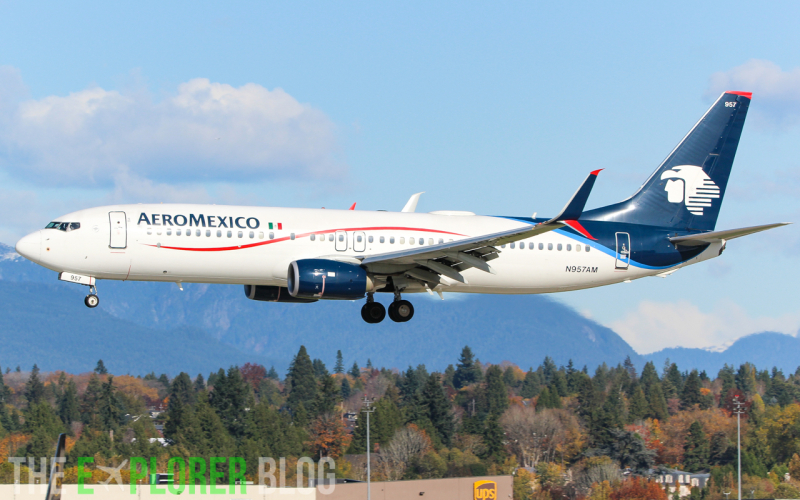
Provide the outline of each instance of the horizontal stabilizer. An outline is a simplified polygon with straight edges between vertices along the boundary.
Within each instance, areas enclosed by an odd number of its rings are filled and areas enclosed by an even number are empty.
[[[590,173],[559,215],[546,222],[546,224],[558,221],[573,220],[577,220],[581,215],[596,180],[597,176],[602,169]]]
[[[669,238],[673,244],[681,246],[698,246],[708,244],[722,240],[728,240],[767,230],[778,227],[790,224],[791,223],[776,223],[737,229],[709,232]]]

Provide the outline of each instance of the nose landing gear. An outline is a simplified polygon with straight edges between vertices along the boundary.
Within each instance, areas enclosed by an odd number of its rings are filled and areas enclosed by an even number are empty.
[[[84,302],[86,306],[90,308],[96,308],[99,304],[99,298],[97,295],[97,290],[95,286],[90,286],[90,294],[86,296]]]

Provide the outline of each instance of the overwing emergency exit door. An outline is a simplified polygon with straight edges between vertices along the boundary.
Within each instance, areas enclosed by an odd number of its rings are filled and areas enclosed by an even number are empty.
[[[346,251],[348,247],[348,234],[344,231],[335,231],[335,249],[338,251]]]
[[[362,252],[366,251],[366,236],[364,232],[353,232],[353,250],[357,252]]]
[[[629,233],[619,232],[616,235],[616,263],[615,265],[616,269],[628,269],[630,260],[630,238]]]
[[[113,249],[125,249],[127,246],[127,221],[125,212],[109,212],[110,234],[110,242],[109,247]]]

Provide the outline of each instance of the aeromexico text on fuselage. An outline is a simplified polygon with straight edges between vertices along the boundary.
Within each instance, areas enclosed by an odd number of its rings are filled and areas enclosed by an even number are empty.
[[[138,220],[137,224],[144,223],[148,225],[159,226],[188,226],[216,228],[227,228],[256,229],[260,227],[260,222],[258,218],[242,216],[237,217],[231,216],[220,216],[200,214],[199,215],[189,214],[188,216],[180,214],[176,215],[166,214],[151,214],[141,213]]]

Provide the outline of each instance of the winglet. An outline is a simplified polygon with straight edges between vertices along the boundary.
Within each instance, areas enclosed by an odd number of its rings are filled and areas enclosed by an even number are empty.
[[[418,202],[420,197],[424,192],[420,192],[412,195],[404,207],[400,212],[415,212],[416,208]]]
[[[356,205],[355,201],[348,210],[352,210],[351,211],[355,209]]]
[[[545,223],[546,224],[558,221],[573,220],[577,220],[581,215],[599,173],[602,169],[591,172],[561,212],[560,214]]]

